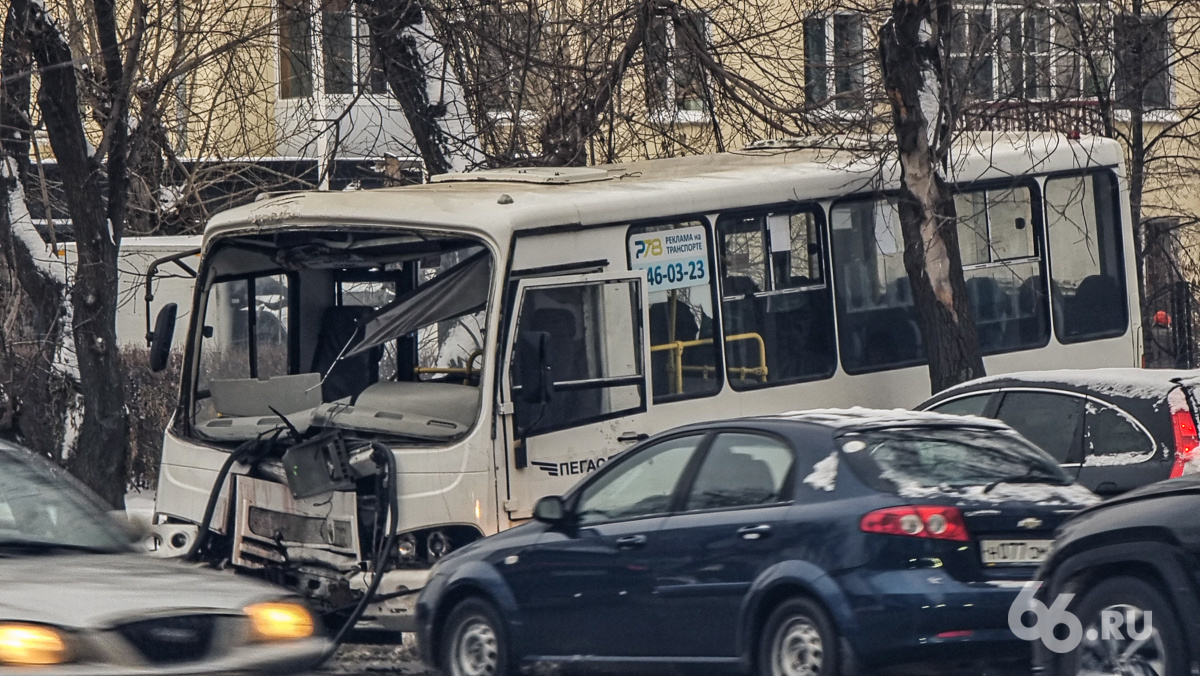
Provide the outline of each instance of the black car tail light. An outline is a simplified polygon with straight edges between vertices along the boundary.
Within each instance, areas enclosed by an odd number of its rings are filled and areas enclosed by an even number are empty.
[[[888,508],[874,511],[863,516],[860,525],[862,532],[955,541],[968,541],[969,535],[961,512],[957,507],[934,506],[908,506]]]

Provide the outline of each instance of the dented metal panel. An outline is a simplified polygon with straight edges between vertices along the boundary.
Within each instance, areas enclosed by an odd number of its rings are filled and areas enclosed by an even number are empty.
[[[354,492],[335,492],[300,500],[293,498],[287,485],[238,475],[236,479],[237,504],[232,563],[238,566],[260,568],[266,563],[304,563],[338,569],[348,569],[357,564],[359,557],[356,498]]]

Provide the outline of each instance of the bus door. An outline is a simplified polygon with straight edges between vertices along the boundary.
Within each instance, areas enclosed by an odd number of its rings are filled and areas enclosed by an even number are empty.
[[[511,519],[529,518],[535,502],[542,496],[560,494],[633,443],[648,436],[647,347],[644,340],[646,298],[644,272],[582,274],[528,279],[517,282],[513,306],[516,310],[509,327],[500,392],[508,499],[503,504]],[[503,497],[506,486],[498,487]]]

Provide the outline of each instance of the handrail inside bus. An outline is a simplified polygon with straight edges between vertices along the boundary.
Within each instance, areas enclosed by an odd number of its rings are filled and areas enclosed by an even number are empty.
[[[673,355],[674,377],[672,382],[673,388],[672,394],[679,394],[683,392],[683,372],[701,372],[706,378],[713,367],[707,366],[683,366],[683,350],[694,347],[713,344],[712,338],[685,341],[675,341],[651,346],[651,352],[671,351]],[[725,337],[725,343],[750,340],[757,343],[759,355],[759,365],[755,367],[727,367],[727,373],[738,375],[743,382],[750,376],[755,376],[765,383],[768,376],[768,366],[764,339],[756,332],[729,335]]]
[[[464,384],[469,384],[471,378],[482,370],[482,366],[475,368],[475,361],[483,355],[483,349],[476,349],[469,354],[466,367],[414,367],[413,371],[416,376],[424,374],[429,374],[438,375],[442,374],[449,375],[464,375]]]

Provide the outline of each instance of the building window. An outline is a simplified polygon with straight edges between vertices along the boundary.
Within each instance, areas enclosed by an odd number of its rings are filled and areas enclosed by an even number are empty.
[[[1128,109],[1165,109],[1170,107],[1170,54],[1172,42],[1169,17],[1165,15],[1144,15],[1120,14],[1114,20],[1115,66],[1115,98],[1120,107]]]
[[[305,0],[281,0],[279,7],[279,43],[280,97],[286,99],[307,97],[312,95],[313,89],[311,23]]]
[[[951,69],[955,93],[973,100],[992,100],[994,93],[994,64],[992,50],[989,45],[992,41],[992,12],[980,7],[965,7],[956,13],[952,20],[950,46]]]
[[[360,85],[369,94],[385,94],[387,87],[378,41],[371,35],[365,20],[355,15],[351,0],[324,0],[315,13],[307,0],[279,0],[279,29],[280,99],[308,98],[314,91],[313,41],[312,30],[314,23],[319,27],[321,56],[321,84],[326,94],[341,95],[354,94]]]
[[[648,25],[644,48],[646,63],[647,93],[648,105],[651,111],[672,113],[680,111],[702,113],[708,110],[707,83],[702,61],[695,51],[708,48],[708,17],[700,12],[683,12],[678,23],[666,16],[656,16]]]
[[[824,106],[832,99],[834,107],[838,110],[853,110],[861,108],[864,98],[865,66],[868,55],[864,50],[865,21],[863,15],[856,13],[843,13],[830,16],[810,16],[804,20],[805,64],[805,91],[807,104],[814,106]]]
[[[506,10],[489,9],[483,12],[475,29],[478,33],[477,83],[480,105],[484,110],[494,112],[516,112],[536,107],[534,83],[530,67],[539,50],[542,23],[540,14],[530,8]]]
[[[322,6],[320,14],[322,31],[321,38],[325,83],[325,93],[330,94],[352,94],[354,90],[355,71],[353,25],[354,22],[349,0],[327,0]]]
[[[998,80],[996,93],[998,98],[1035,100],[1050,98],[1051,30],[1048,10],[1040,8],[1001,7],[995,11],[997,43]]]

